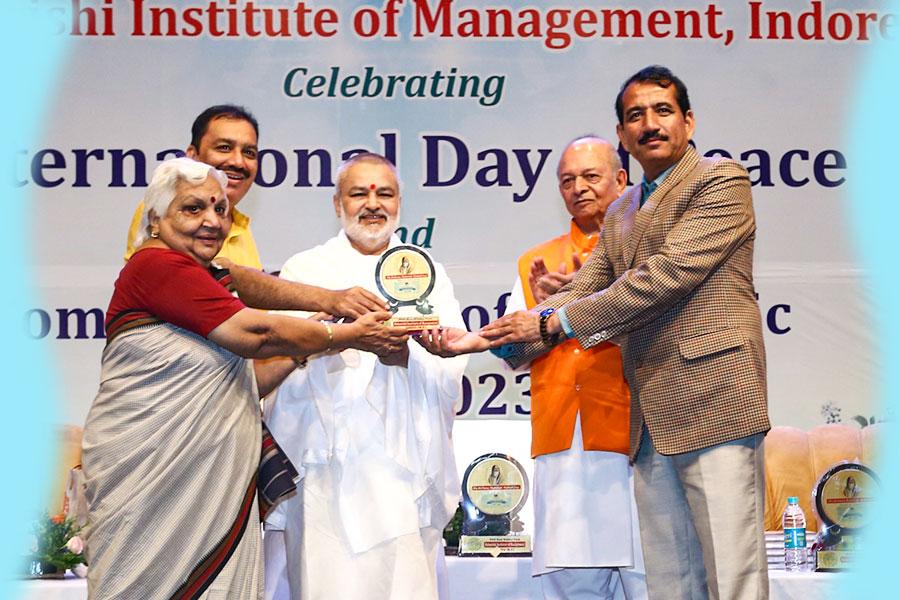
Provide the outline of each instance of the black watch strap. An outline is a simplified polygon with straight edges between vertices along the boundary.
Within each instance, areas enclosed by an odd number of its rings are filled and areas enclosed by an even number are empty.
[[[539,331],[542,342],[549,347],[556,345],[559,335],[558,333],[550,335],[547,328],[547,322],[552,315],[556,312],[556,308],[546,308],[540,312]]]

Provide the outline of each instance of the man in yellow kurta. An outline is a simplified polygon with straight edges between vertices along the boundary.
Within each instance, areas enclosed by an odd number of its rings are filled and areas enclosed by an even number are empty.
[[[544,599],[647,598],[627,454],[629,447],[629,394],[618,347],[608,342],[586,350],[573,338],[531,362],[532,454],[535,458],[535,532],[533,574],[539,577]],[[569,232],[526,251],[518,261],[519,278],[510,299],[508,311],[534,307],[568,281],[594,249],[606,209],[625,189],[627,178],[615,149],[606,141],[589,135],[575,140],[566,147],[558,167],[559,189],[572,220]]]
[[[252,187],[258,168],[258,123],[254,116],[242,107],[234,105],[216,105],[205,110],[196,118],[192,126],[192,136],[190,144],[185,152],[187,156],[215,167],[225,173],[228,179],[227,195],[232,209],[232,227],[217,258],[226,258],[238,265],[258,269],[262,268],[256,245],[250,229],[250,218],[235,207]],[[146,227],[149,223],[142,223],[144,208],[142,201],[134,213],[129,230],[125,258],[126,262],[135,250],[135,240],[139,230]]]

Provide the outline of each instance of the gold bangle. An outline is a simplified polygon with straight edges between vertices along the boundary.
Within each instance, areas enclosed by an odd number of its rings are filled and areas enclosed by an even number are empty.
[[[320,322],[325,326],[328,337],[328,342],[325,351],[329,351],[334,341],[333,330],[330,324],[324,321]]]

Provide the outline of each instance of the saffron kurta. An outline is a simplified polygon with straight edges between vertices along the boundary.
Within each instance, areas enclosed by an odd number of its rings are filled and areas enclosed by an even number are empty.
[[[621,355],[617,346],[606,343],[585,351],[577,340],[568,340],[531,362],[531,397],[532,453],[535,458],[535,533],[532,573],[539,576],[562,568],[623,567],[612,576],[621,580],[631,599],[646,597],[640,545],[627,457],[629,394],[622,370]],[[541,256],[549,270],[558,270],[562,264],[568,273],[574,269],[573,255],[583,263],[596,246],[597,235],[585,235],[572,220],[570,231],[524,252],[518,262],[519,278],[511,294],[507,312],[533,307],[536,303],[527,282],[533,260]],[[592,575],[583,570],[577,572],[586,578]],[[594,585],[594,580],[588,579],[586,585]]]
[[[533,360],[531,364],[532,457],[565,450],[570,447],[577,414],[580,414],[584,449],[609,451],[628,454],[629,390],[623,374],[621,354],[617,345],[607,342],[585,351],[577,340],[567,340],[552,351]],[[549,270],[557,270],[563,264],[570,273],[574,268],[573,256],[577,255],[583,263],[597,244],[597,235],[585,235],[572,220],[570,232],[526,251],[518,260],[519,286],[525,300],[525,308],[533,308],[536,303],[527,282],[533,259],[541,257]]]

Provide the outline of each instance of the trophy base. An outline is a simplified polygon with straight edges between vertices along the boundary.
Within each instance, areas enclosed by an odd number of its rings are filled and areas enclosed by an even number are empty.
[[[459,556],[489,556],[496,557],[500,556],[523,557],[531,556],[531,537],[527,535],[501,536],[482,536],[462,535],[460,539]]]
[[[815,555],[815,571],[820,572],[836,572],[850,570],[856,563],[856,552],[849,550],[839,550],[819,549]]]
[[[424,316],[420,315],[416,316],[400,316],[396,315],[388,321],[388,325],[405,329],[411,333],[419,333],[423,331],[440,328],[440,321],[438,316],[432,315]]]

